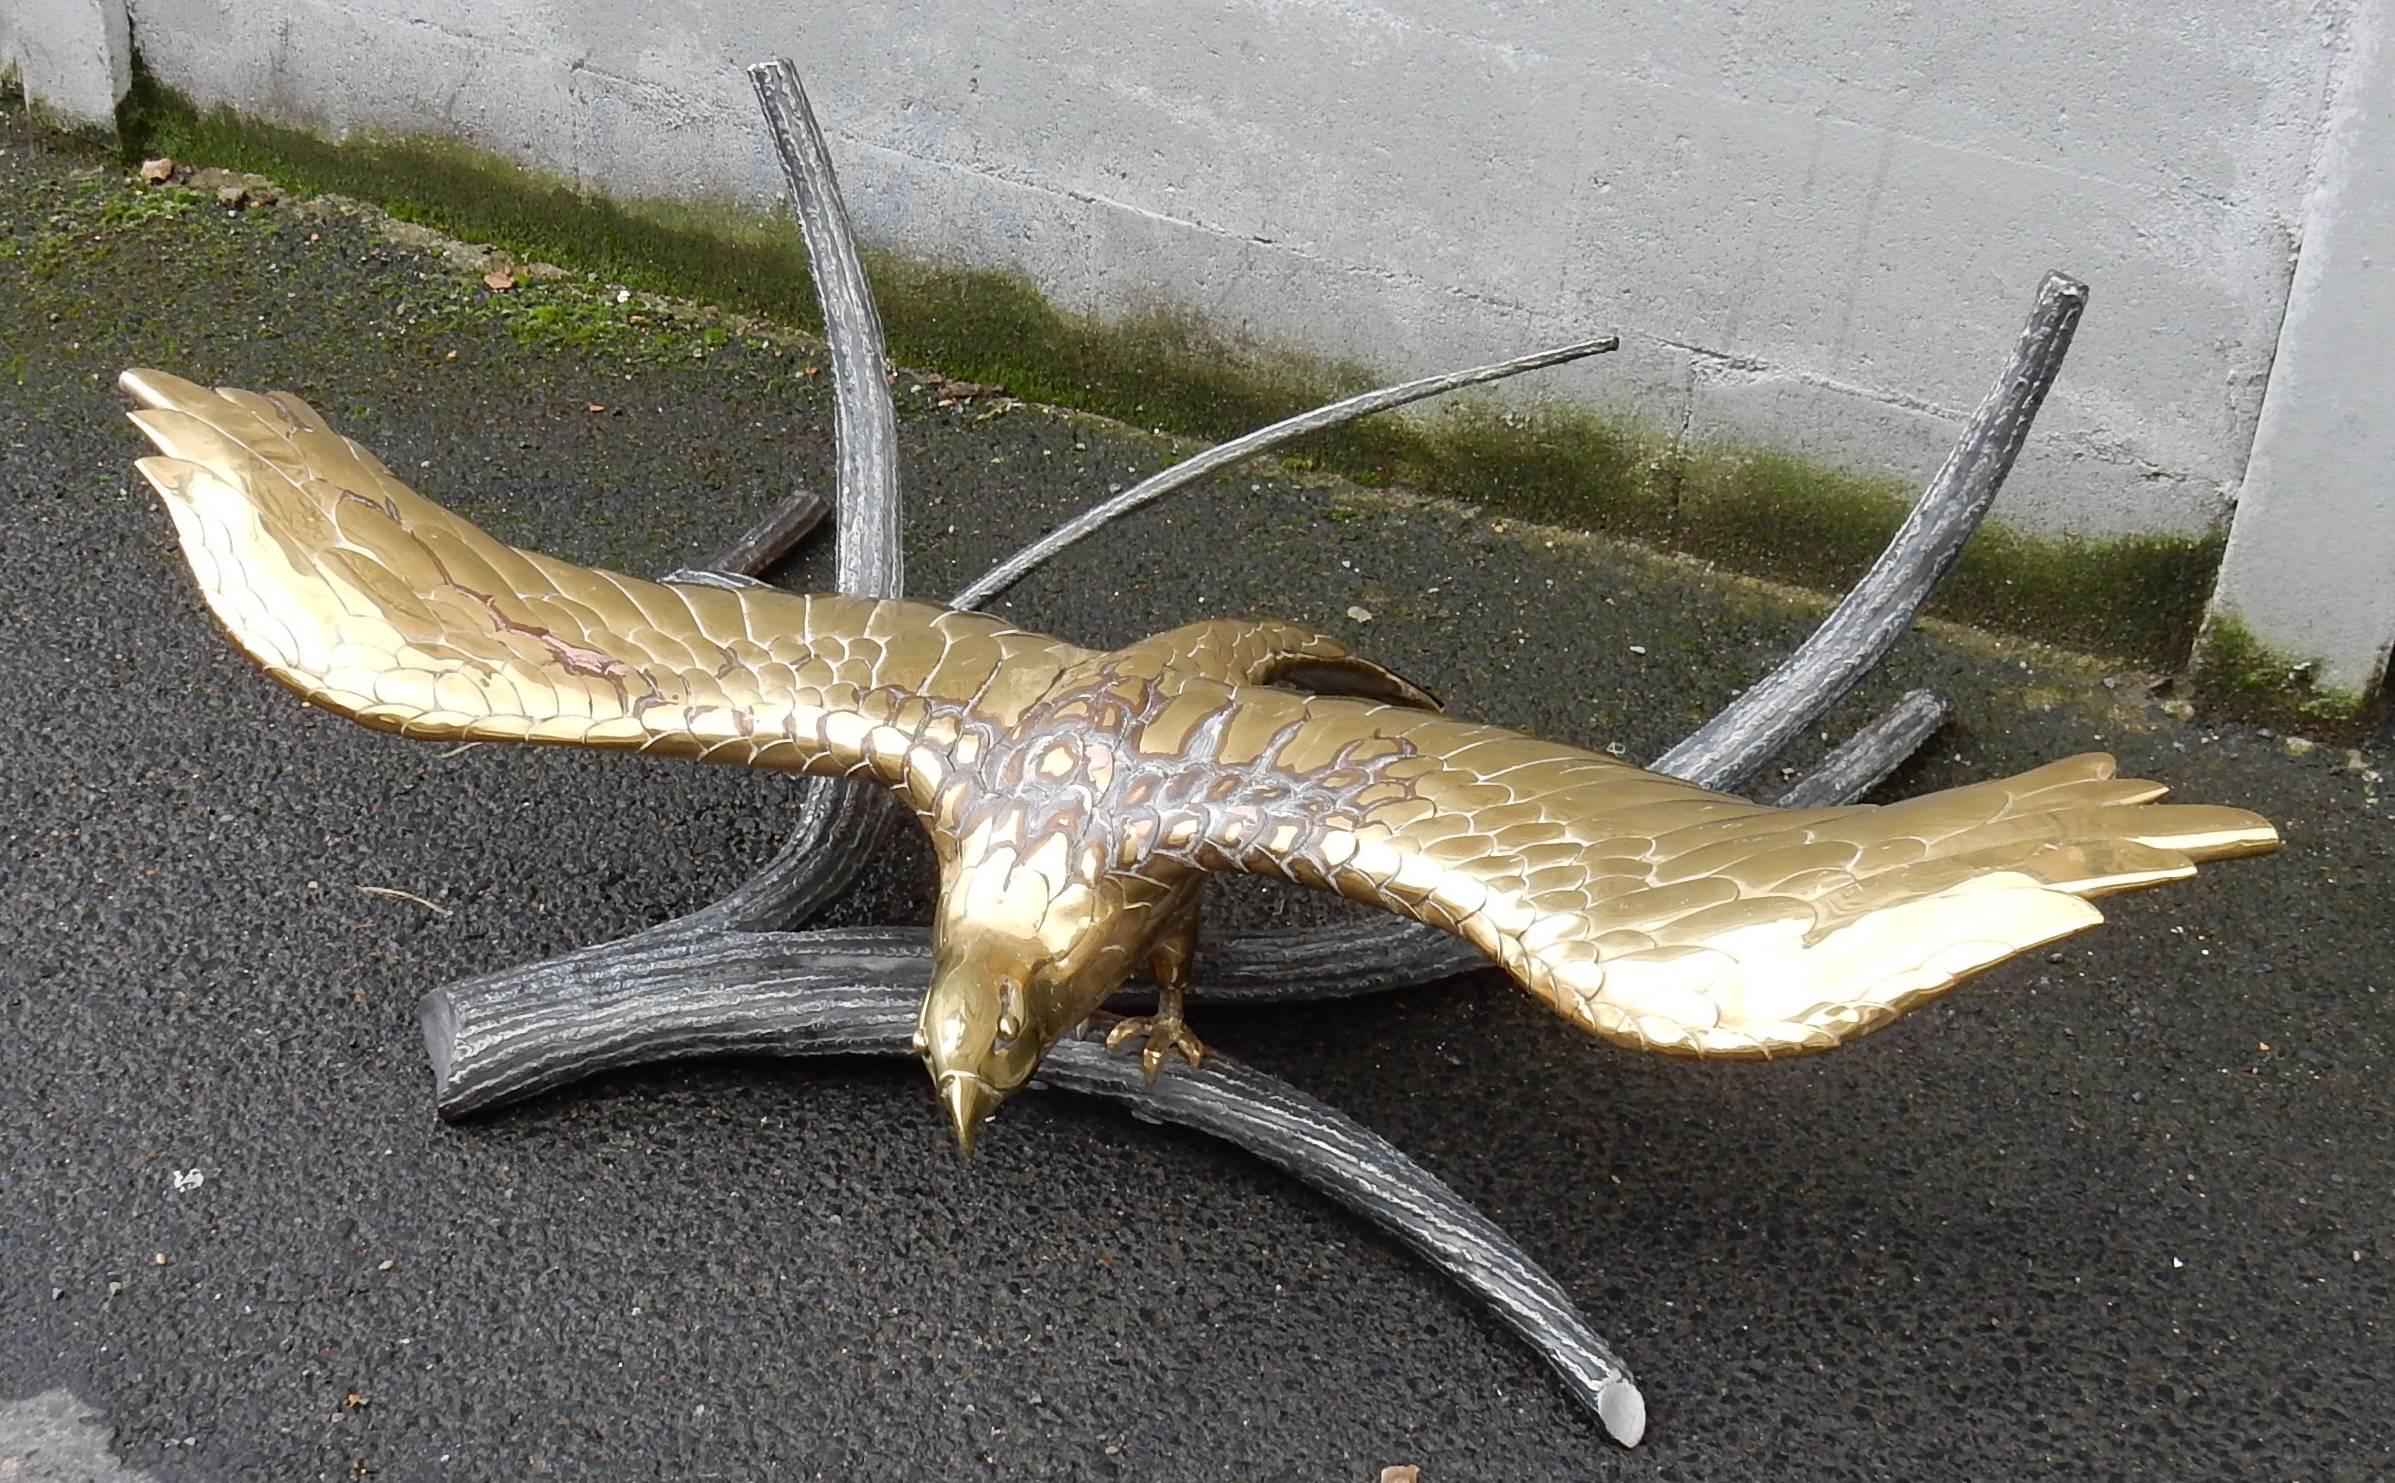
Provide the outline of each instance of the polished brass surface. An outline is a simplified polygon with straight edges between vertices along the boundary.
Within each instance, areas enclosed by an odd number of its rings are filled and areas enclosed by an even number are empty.
[[[884,782],[910,803],[934,839],[943,882],[917,1043],[962,1140],[1135,969],[1145,964],[1171,992],[1185,982],[1204,874],[1232,870],[1283,877],[1428,922],[1469,940],[1533,994],[1587,1032],[1639,1049],[1742,1059],[1819,1051],[1870,1032],[1983,968],[2101,920],[2086,898],[2190,876],[2197,862],[2274,849],[2272,825],[2238,808],[2156,804],[2162,785],[2114,777],[2111,758],[2094,754],[1892,805],[1780,811],[1598,755],[1443,715],[1422,691],[1323,637],[1283,623],[1201,622],[1103,655],[975,615],[915,603],[656,584],[516,550],[418,496],[294,397],[208,389],[153,371],[123,377],[158,453],[138,465],[167,503],[201,593],[238,644],[276,678],[317,703],[403,736],[616,747]],[[1146,1031],[1148,1060],[1201,1055],[1170,991]]]

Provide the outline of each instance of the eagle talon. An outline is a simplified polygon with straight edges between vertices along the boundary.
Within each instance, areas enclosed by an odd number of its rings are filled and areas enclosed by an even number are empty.
[[[1135,1036],[1145,1036],[1140,1059],[1145,1081],[1153,1086],[1168,1056],[1177,1053],[1194,1069],[1201,1067],[1208,1050],[1187,1028],[1183,1017],[1189,968],[1195,949],[1198,921],[1193,898],[1173,913],[1151,948],[1147,966],[1158,987],[1156,1007],[1153,1014],[1126,1018],[1109,1029],[1105,1044],[1110,1053]]]
[[[1155,1083],[1168,1056],[1177,1052],[1193,1070],[1203,1065],[1207,1047],[1186,1028],[1177,1009],[1169,1012],[1161,1008],[1156,1014],[1126,1018],[1111,1028],[1106,1037],[1107,1050],[1113,1051],[1135,1036],[1146,1036],[1139,1057],[1145,1081]]]

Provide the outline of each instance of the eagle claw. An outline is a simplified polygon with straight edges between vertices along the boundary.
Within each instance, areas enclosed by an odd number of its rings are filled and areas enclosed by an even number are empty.
[[[1207,1053],[1205,1045],[1187,1029],[1179,1013],[1160,1010],[1157,1014],[1125,1018],[1107,1032],[1105,1043],[1109,1051],[1115,1050],[1132,1037],[1144,1035],[1145,1041],[1140,1052],[1140,1060],[1145,1080],[1153,1085],[1168,1055],[1177,1053],[1194,1069],[1201,1066]]]

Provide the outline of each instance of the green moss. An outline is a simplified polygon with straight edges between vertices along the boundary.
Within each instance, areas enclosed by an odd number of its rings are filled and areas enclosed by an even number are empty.
[[[35,287],[71,278],[96,255],[113,251],[126,235],[148,223],[185,217],[202,208],[203,200],[197,193],[177,188],[143,190],[94,171],[60,182],[39,199],[40,215],[31,228],[0,235],[0,261],[9,262]]]
[[[524,259],[543,259],[637,289],[678,293],[811,324],[814,312],[802,253],[791,235],[768,220],[726,210],[645,203],[636,206],[578,192],[571,185],[449,141],[360,137],[337,143],[306,131],[213,110],[202,112],[145,74],[139,74],[118,115],[122,160],[164,154],[184,162],[265,174],[302,193],[339,193],[369,201],[399,218],[472,240],[497,243]]]
[[[579,283],[522,283],[506,294],[473,293],[437,304],[434,311],[453,319],[495,318],[520,344],[609,351],[632,359],[673,360],[720,347],[728,337],[719,327],[677,324],[614,302],[611,297]]]
[[[2235,617],[2221,612],[2206,625],[2193,660],[2193,685],[2208,709],[2240,719],[2334,740],[2355,740],[2365,730],[2374,709],[2366,696],[2321,686],[2313,678],[2314,663],[2271,650]]]
[[[1661,430],[1568,408],[1526,413],[1468,401],[1431,415],[1376,418],[1308,440],[1303,463],[1369,484],[1398,483],[1511,513],[1681,549],[1752,573],[1825,587],[1845,586],[1868,565],[1904,516],[1906,490],[1768,451],[1682,450]],[[363,137],[335,143],[298,129],[195,107],[140,76],[120,119],[126,160],[157,154],[270,175],[289,189],[363,197],[398,217],[612,282],[814,328],[820,322],[796,233],[784,220],[712,205],[613,201],[448,141]],[[1192,437],[1217,441],[1378,383],[1369,369],[1234,341],[1169,308],[1104,320],[1065,313],[1019,277],[876,253],[867,262],[894,358],[1046,401]],[[1979,534],[1934,611],[2171,668],[2187,656],[2221,545],[2216,538],[2061,541],[1992,528]],[[563,293],[487,296],[518,332],[565,340],[624,334],[624,318]]]
[[[2196,633],[2223,543],[2222,537],[2131,536],[2098,541],[2034,536],[1998,524],[1981,528],[1939,591],[1933,612],[2169,668],[2184,660]],[[1824,469],[1776,454],[1725,455],[1693,455],[1684,468],[1672,544],[1757,575],[1843,589],[1866,570],[1906,515],[1912,494],[1896,483]]]

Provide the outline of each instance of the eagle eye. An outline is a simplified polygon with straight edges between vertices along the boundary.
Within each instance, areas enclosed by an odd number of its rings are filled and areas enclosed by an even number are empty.
[[[996,1028],[996,1049],[1005,1050],[1022,1035],[1024,1028],[1024,992],[1021,981],[1010,976],[1001,982],[1000,1007]]]

